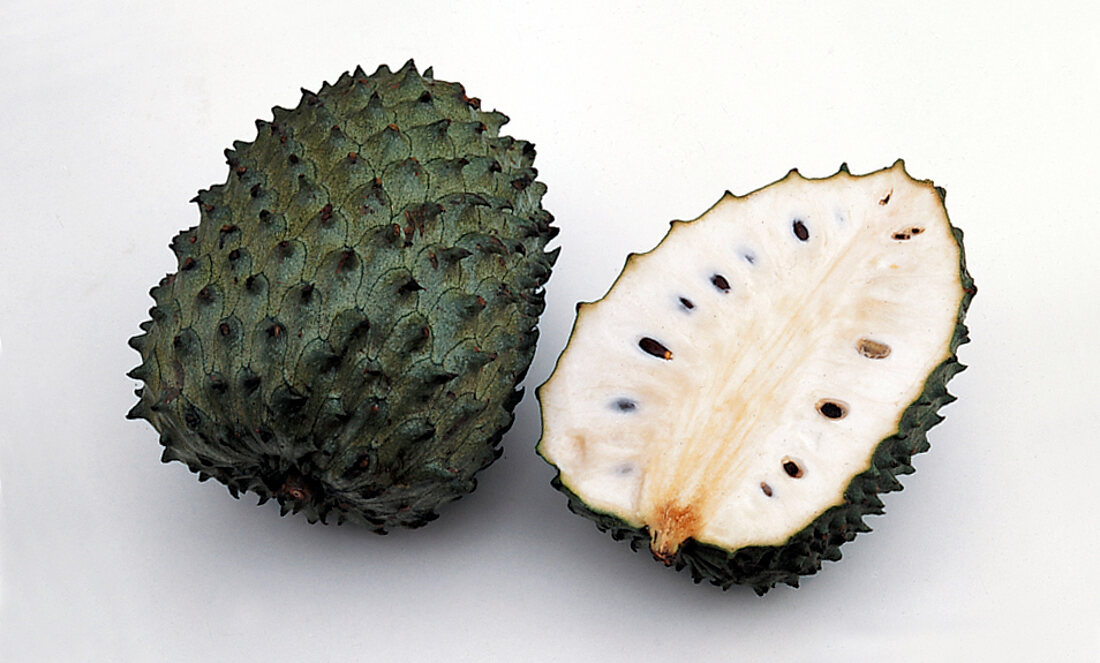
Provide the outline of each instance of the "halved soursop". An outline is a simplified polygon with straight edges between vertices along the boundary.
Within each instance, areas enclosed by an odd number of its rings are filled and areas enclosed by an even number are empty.
[[[229,179],[197,194],[200,222],[171,242],[179,267],[150,291],[156,303],[132,344],[143,360],[129,375],[145,382],[128,417],[147,419],[160,433],[164,461],[182,461],[203,480],[214,477],[234,495],[249,491],[282,504],[282,513],[303,511],[310,521],[360,522],[381,533],[393,526],[417,527],[436,517],[436,508],[475,489],[474,475],[497,457],[534,350],[543,291],[557,253],[544,250],[557,231],[540,202],[547,187],[536,179],[534,145],[498,133],[508,117],[481,109],[460,84],[435,79],[430,68],[421,75],[411,60],[396,73],[383,66],[370,76],[359,68],[314,92],[305,91],[296,109],[275,108],[273,121],[258,121],[256,140],[228,149]]]
[[[725,588],[744,583],[761,595],[779,582],[797,586],[799,576],[815,573],[823,561],[840,559],[839,546],[867,529],[862,516],[883,512],[878,493],[902,489],[895,475],[913,472],[911,456],[928,448],[925,432],[943,418],[936,411],[953,399],[944,384],[963,367],[955,358],[956,347],[969,339],[962,319],[975,289],[965,266],[961,231],[951,225],[943,205],[944,190],[910,177],[899,160],[892,168],[853,177],[845,166],[829,179],[807,179],[796,173],[745,196],[726,195],[694,222],[676,221],[656,250],[629,257],[622,273],[603,300],[579,305],[573,333],[550,378],[539,390],[544,425],[538,452],[560,471],[552,483],[567,495],[570,508],[636,549],[647,546],[658,560]]]

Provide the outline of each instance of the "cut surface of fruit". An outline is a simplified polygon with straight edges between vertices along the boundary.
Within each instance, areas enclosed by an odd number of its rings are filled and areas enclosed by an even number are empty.
[[[779,182],[742,197],[727,194],[697,220],[675,223],[657,249],[628,259],[622,274],[603,300],[579,306],[573,334],[551,378],[539,389],[544,418],[539,453],[560,471],[557,481],[577,510],[606,521],[601,527],[629,531],[665,563],[691,566],[696,576],[725,586],[742,581],[760,588],[791,579],[790,563],[776,561],[766,581],[741,571],[704,569],[681,557],[700,545],[726,552],[784,546],[834,508],[853,505],[852,483],[862,472],[889,473],[889,481],[873,486],[856,519],[881,507],[874,493],[899,487],[892,474],[911,471],[907,458],[927,445],[922,432],[939,420],[935,410],[950,398],[942,384],[962,366],[953,360],[956,346],[966,338],[961,319],[974,288],[963,264],[961,233],[949,223],[940,188],[911,178],[901,164],[864,176],[851,176],[845,168],[829,179],[806,179],[794,171]],[[816,570],[821,558],[839,557],[835,547],[855,534],[824,529],[822,549],[813,560],[800,559],[792,577]],[[875,469],[875,451],[899,435],[914,447],[889,450],[892,462]],[[920,434],[910,434],[903,422],[908,411]]]

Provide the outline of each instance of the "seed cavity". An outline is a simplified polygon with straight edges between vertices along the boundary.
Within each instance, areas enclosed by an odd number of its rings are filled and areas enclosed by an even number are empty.
[[[891,197],[893,192],[892,188],[886,193],[884,197],[879,200],[879,205],[884,206],[889,203]]]
[[[765,482],[761,482],[760,487],[763,493],[768,497],[773,497],[773,490],[769,484]]]
[[[686,310],[691,310],[695,308],[694,303],[690,300],[684,297],[680,297],[679,300],[680,305]]]
[[[665,360],[671,360],[673,356],[671,351],[661,343],[649,337],[643,337],[638,344],[641,349],[652,356]]]
[[[792,223],[792,229],[795,236],[801,241],[806,242],[809,238],[809,230],[801,219],[795,219]]]
[[[868,339],[864,338],[857,343],[857,349],[859,353],[865,357],[872,359],[881,359],[887,357],[891,353],[891,349],[889,345]]]
[[[628,476],[634,473],[635,467],[633,464],[628,463],[624,463],[619,465],[615,469],[615,474],[622,476]]]
[[[620,398],[613,402],[613,408],[621,412],[632,412],[636,410],[638,404],[634,400],[626,398]]]
[[[909,229],[896,232],[892,234],[892,239],[902,241],[911,239],[914,236],[921,234],[925,229],[918,227],[914,227]]]
[[[720,274],[714,274],[710,279],[712,284],[719,290],[724,293],[728,293],[730,291],[731,287],[727,279]]]
[[[787,475],[793,478],[800,478],[805,474],[799,462],[789,457],[785,457],[782,461],[782,466]]]
[[[756,255],[750,252],[745,252],[741,255],[747,263],[751,265],[755,264],[756,260]]]
[[[835,420],[844,418],[848,412],[848,405],[842,402],[828,399],[824,399],[817,402],[816,408],[821,414],[827,418]]]

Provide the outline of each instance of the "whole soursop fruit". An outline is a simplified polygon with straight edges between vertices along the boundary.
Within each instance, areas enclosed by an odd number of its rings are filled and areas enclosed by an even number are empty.
[[[417,527],[436,517],[436,508],[475,489],[475,474],[500,455],[499,440],[510,426],[536,342],[536,322],[544,306],[542,289],[557,255],[543,250],[557,231],[540,202],[546,187],[535,179],[533,144],[498,134],[507,117],[486,111],[457,84],[434,79],[430,68],[421,75],[411,61],[394,73],[384,66],[368,77],[360,68],[314,93],[306,91],[293,111],[275,107],[273,121],[257,121],[257,138],[227,151],[228,181],[197,194],[200,223],[172,240],[179,267],[150,291],[156,303],[132,344],[143,360],[129,375],[145,382],[128,417],[147,419],[160,433],[164,461],[182,461],[203,480],[214,477],[234,495],[250,491],[316,521],[358,521],[381,533],[391,526]]]
[[[863,516],[883,512],[878,493],[902,489],[895,476],[912,472],[911,455],[928,449],[925,432],[943,418],[936,411],[953,399],[944,384],[961,369],[954,352],[968,337],[962,320],[975,289],[965,267],[961,232],[950,224],[943,203],[944,190],[910,178],[900,161],[891,168],[856,178],[844,167],[833,177],[809,181],[793,170],[786,178],[745,196],[726,195],[696,221],[675,223],[655,251],[630,257],[614,286],[600,302],[580,305],[572,336],[550,379],[539,390],[544,424],[538,452],[560,471],[553,484],[568,496],[569,507],[636,549],[647,546],[658,560],[725,588],[739,582],[762,594],[779,582],[797,586],[799,576],[815,573],[824,561],[840,559],[839,546],[867,528]]]

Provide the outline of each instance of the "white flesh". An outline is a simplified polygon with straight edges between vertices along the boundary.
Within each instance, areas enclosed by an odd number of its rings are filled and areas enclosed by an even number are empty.
[[[650,530],[654,553],[671,556],[687,537],[733,550],[749,545],[780,545],[838,502],[851,479],[868,468],[875,446],[896,431],[903,411],[918,396],[929,373],[948,357],[962,292],[959,251],[941,200],[931,183],[912,180],[899,161],[894,167],[858,178],[843,171],[824,180],[808,180],[793,172],[775,184],[742,197],[728,194],[696,221],[675,223],[656,251],[632,257],[606,297],[580,307],[572,337],[549,381],[539,389],[544,421],[539,453],[561,470],[561,481],[590,507]],[[863,339],[890,347],[888,356],[871,359],[857,349]],[[671,360],[653,356],[638,345],[643,337],[656,340],[671,352]],[[846,416],[829,419],[817,407],[824,400],[847,406]],[[717,273],[730,285],[728,293],[711,283]],[[802,474],[794,478],[783,466],[791,460]],[[800,241],[793,224],[799,219],[808,238]]]

